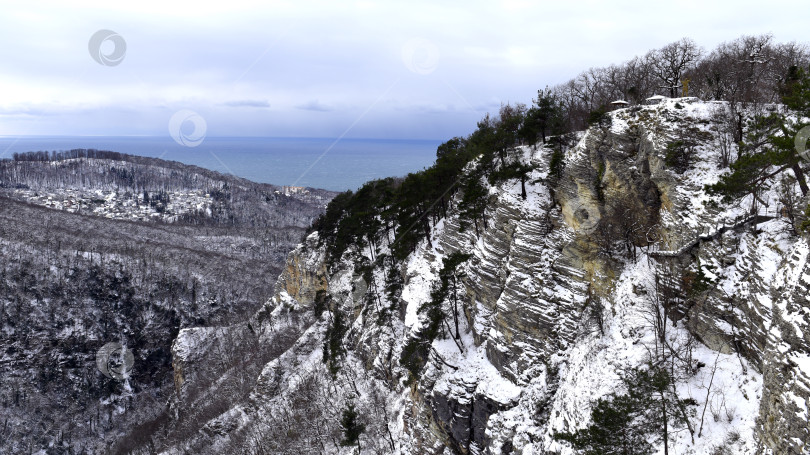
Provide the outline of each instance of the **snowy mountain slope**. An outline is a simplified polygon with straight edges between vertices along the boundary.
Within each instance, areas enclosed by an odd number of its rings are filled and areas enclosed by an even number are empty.
[[[0,160],[0,453],[119,453],[142,444],[164,422],[171,420],[166,405],[174,390],[171,345],[181,328],[205,325],[223,325],[243,320],[257,311],[272,294],[276,277],[283,269],[287,254],[296,246],[306,228],[334,193],[316,189],[290,198],[276,186],[255,183],[179,163],[104,152],[106,157],[24,161]],[[113,377],[100,367],[108,343],[119,343],[131,353],[132,367],[127,378]],[[264,357],[242,362],[244,376],[258,376]],[[209,364],[205,378],[214,378],[233,365]],[[214,209],[202,214],[198,201]],[[215,403],[221,409],[229,407],[230,401]]]
[[[247,324],[252,350],[274,352],[249,395],[199,426],[200,430],[169,442],[166,452],[323,453],[356,453],[357,447],[342,446],[341,414],[352,402],[366,428],[360,439],[361,453],[438,453],[574,453],[571,446],[554,435],[588,427],[598,398],[627,393],[624,379],[632,369],[662,364],[672,376],[672,396],[691,401],[682,426],[673,425],[667,437],[668,453],[806,453],[808,445],[809,358],[807,240],[793,232],[793,220],[780,216],[785,193],[798,194],[796,184],[774,185],[762,196],[774,206],[756,208],[761,217],[750,223],[728,223],[751,209],[750,199],[724,204],[703,188],[719,179],[720,104],[683,99],[612,112],[610,122],[591,127],[566,155],[566,168],[558,181],[549,176],[549,147],[517,147],[508,158],[533,166],[524,200],[517,179],[490,186],[484,226],[479,235],[459,218],[457,194],[446,217],[431,226],[430,236],[400,265],[386,259],[391,243],[374,250],[351,248],[330,268],[315,232],[289,258],[272,300]],[[426,364],[414,381],[400,360],[407,344],[427,323],[424,308],[437,284],[444,260],[457,251],[472,255],[461,266],[459,338],[454,339],[452,300],[444,301],[445,329],[429,349]],[[694,162],[680,174],[665,164],[666,149],[687,130],[695,142]],[[630,245],[605,230],[638,212],[644,215],[644,238]],[[174,344],[175,366],[186,372],[202,366],[182,365],[192,337],[182,334]],[[344,349],[337,362],[323,362],[336,337]],[[176,409],[193,409],[197,401],[184,401],[181,388]],[[391,275],[403,278],[402,288],[387,292]],[[663,439],[649,436],[658,453],[665,453]],[[346,315],[345,331],[336,331],[338,314]]]

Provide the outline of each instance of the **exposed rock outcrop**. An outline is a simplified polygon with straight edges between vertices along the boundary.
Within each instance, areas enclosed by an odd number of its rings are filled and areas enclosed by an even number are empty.
[[[300,330],[288,348],[265,366],[250,398],[218,419],[220,429],[228,419],[240,420],[226,435],[206,437],[223,447],[232,444],[328,452],[340,449],[340,413],[347,402],[357,406],[366,425],[363,453],[573,453],[553,435],[587,426],[593,401],[623,388],[621,378],[628,369],[646,364],[661,343],[684,358],[674,389],[679,396],[694,399],[698,409],[687,428],[669,435],[667,444],[679,453],[710,453],[722,447],[734,453],[800,454],[807,451],[810,384],[810,288],[807,241],[791,232],[787,222],[774,216],[719,229],[747,212],[750,201],[722,204],[703,189],[719,177],[715,145],[716,111],[724,105],[670,100],[659,105],[620,110],[611,114],[611,122],[591,127],[567,153],[565,172],[557,180],[548,175],[550,150],[544,146],[516,148],[507,157],[533,166],[524,200],[518,181],[510,180],[490,188],[485,224],[479,235],[459,218],[453,202],[448,216],[431,227],[431,238],[392,272],[389,261],[374,261],[370,249],[350,249],[329,272],[315,234],[291,254],[272,301],[247,325],[260,333],[276,333],[282,325]],[[460,339],[447,336],[432,343],[426,366],[412,383],[399,361],[404,344],[422,324],[420,308],[428,301],[444,257],[458,250],[472,256],[463,266]],[[337,372],[327,371],[322,360],[327,333],[333,333],[337,311],[349,318],[340,355],[342,364]],[[680,174],[665,164],[666,145],[688,133],[694,144],[694,162]],[[319,291],[328,291],[330,312],[315,321],[311,312]],[[382,290],[391,273],[404,277],[403,288],[393,298]],[[633,219],[633,237],[617,237],[613,224],[627,221]],[[279,341],[276,337],[259,335],[257,350]],[[362,256],[374,267],[363,275],[355,269]],[[665,335],[657,333],[655,314],[664,314]],[[178,364],[180,378],[187,377],[189,365]],[[290,421],[300,425],[276,432]],[[779,200],[773,189],[765,198]],[[385,244],[374,254],[385,255]]]

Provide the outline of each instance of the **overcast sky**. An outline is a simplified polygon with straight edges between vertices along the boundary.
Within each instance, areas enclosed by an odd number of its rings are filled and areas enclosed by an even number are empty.
[[[208,136],[362,137],[443,139],[469,133],[484,112],[496,110],[501,102],[530,102],[539,88],[565,81],[588,67],[618,63],[688,35],[707,49],[743,34],[773,33],[776,41],[810,41],[808,4],[797,1],[681,1],[677,2],[625,1],[447,1],[253,1],[231,0],[183,2],[117,1],[77,1],[65,2],[0,2],[0,135],[166,135],[171,117],[181,109],[196,112],[205,122]],[[118,65],[104,64],[102,57],[117,51],[114,40],[103,41],[98,64],[89,51],[90,38],[99,30],[112,30],[122,38],[127,50]]]

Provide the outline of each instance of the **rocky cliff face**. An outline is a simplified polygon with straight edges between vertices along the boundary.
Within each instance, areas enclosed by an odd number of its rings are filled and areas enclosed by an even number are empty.
[[[352,402],[367,427],[361,439],[362,453],[573,453],[553,435],[587,426],[595,399],[622,388],[622,372],[646,363],[661,345],[683,357],[686,368],[675,383],[676,393],[698,403],[686,429],[669,435],[669,448],[677,453],[807,453],[809,441],[810,362],[808,242],[793,231],[792,221],[783,217],[784,193],[799,194],[793,182],[775,185],[762,197],[773,205],[758,208],[759,218],[749,218],[750,199],[723,205],[705,193],[704,185],[717,180],[722,126],[717,117],[726,106],[684,99],[612,112],[610,121],[590,128],[566,154],[563,176],[549,176],[550,150],[542,146],[517,148],[508,157],[533,166],[524,200],[517,180],[490,187],[485,226],[479,234],[461,222],[455,209],[431,228],[431,236],[400,266],[379,257],[388,251],[349,250],[335,267],[328,269],[315,233],[291,255],[271,301],[248,324],[227,330],[240,332],[229,344],[268,354],[250,392],[173,444],[171,454],[206,448],[262,453],[349,453],[356,448],[341,447],[340,413]],[[460,340],[446,336],[432,343],[429,359],[418,380],[410,383],[398,359],[409,336],[421,326],[420,306],[428,301],[444,257],[458,250],[472,255],[462,268]],[[208,343],[223,343],[221,331],[183,331],[174,346],[176,373],[184,378],[200,365],[187,360]],[[335,309],[347,315],[339,370],[331,372],[323,362],[323,350],[335,326]],[[664,163],[667,147],[688,134],[694,161],[679,174]],[[404,278],[401,290],[382,292],[392,275]],[[634,236],[629,244],[618,227],[630,225]],[[360,273],[354,266],[365,261],[374,265],[369,273]],[[180,414],[195,402],[177,403]],[[319,305],[333,311],[314,314]]]

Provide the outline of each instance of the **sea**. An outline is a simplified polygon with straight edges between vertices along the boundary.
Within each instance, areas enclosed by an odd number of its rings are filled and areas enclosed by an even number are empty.
[[[196,147],[182,146],[169,137],[31,136],[21,137],[0,137],[0,159],[12,157],[14,153],[33,151],[61,151],[80,148],[105,150],[176,161],[242,177],[256,182],[321,188],[336,191],[355,190],[367,181],[379,178],[403,176],[433,165],[437,146],[443,141],[431,140],[303,138],[207,137]]]

